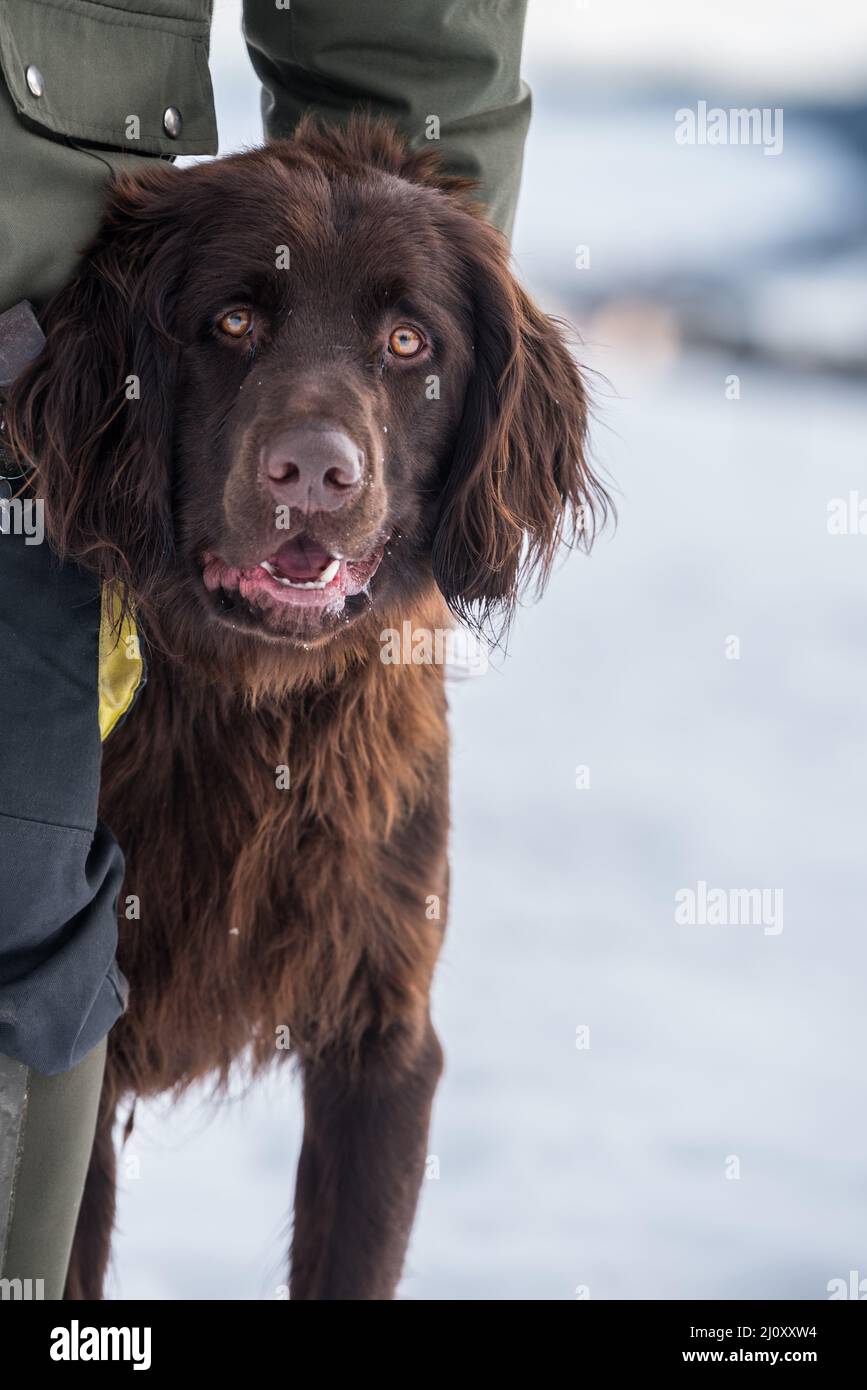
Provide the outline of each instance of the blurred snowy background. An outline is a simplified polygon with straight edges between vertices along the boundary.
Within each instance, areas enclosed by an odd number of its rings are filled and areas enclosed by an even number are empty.
[[[429,1145],[440,1175],[426,1182],[402,1291],[405,1299],[571,1299],[584,1287],[592,1298],[825,1298],[829,1279],[867,1272],[867,1097],[864,1079],[867,862],[867,536],[829,534],[828,503],[867,493],[867,10],[854,0],[660,0],[531,0],[524,70],[536,96],[514,250],[519,271],[549,311],[566,314],[583,333],[583,359],[599,371],[594,451],[617,485],[620,526],[587,558],[566,560],[541,605],[521,613],[508,654],[483,678],[454,683],[454,897],[434,1007],[448,1059]],[[130,1298],[273,1298],[283,1279],[286,1227],[301,1129],[299,1093],[287,1073],[216,1109],[197,1096],[178,1109],[140,1107],[124,1159],[114,1294]],[[258,93],[239,35],[239,4],[218,0],[212,54],[223,151],[259,141]],[[774,158],[754,146],[678,146],[674,111],[708,105],[784,108],[784,151]],[[785,929],[674,925],[674,893],[702,880],[718,888],[782,888]],[[576,767],[589,767],[590,788],[576,789]]]

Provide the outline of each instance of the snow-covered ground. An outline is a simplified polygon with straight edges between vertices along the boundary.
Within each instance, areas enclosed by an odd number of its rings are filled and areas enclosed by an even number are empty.
[[[664,320],[596,320],[586,356],[614,385],[599,381],[594,449],[617,483],[620,526],[588,558],[572,557],[560,567],[542,604],[520,614],[507,661],[453,686],[454,888],[450,928],[436,987],[435,1016],[449,1057],[429,1144],[440,1174],[426,1183],[402,1291],[407,1299],[571,1299],[582,1288],[593,1298],[825,1297],[828,1280],[867,1269],[867,1109],[864,1078],[867,719],[867,536],[828,534],[828,502],[866,488],[867,402],[862,387],[790,376],[722,357],[685,355]],[[301,1129],[299,1094],[287,1073],[216,1110],[197,1098],[170,1114],[163,1104],[140,1108],[124,1161],[114,1294],[130,1298],[275,1298],[283,1281],[286,1227]],[[591,168],[570,183],[572,204],[538,174],[560,132],[536,80],[537,113],[515,253],[550,308],[574,289],[543,284],[546,245],[611,247],[628,263],[620,201],[605,225]],[[782,890],[782,926],[677,926],[674,895],[703,881],[713,888]],[[220,97],[227,145],[241,143],[255,98],[245,74]],[[673,237],[688,206],[668,175],[647,215],[658,222],[669,197]],[[624,138],[622,185],[637,188],[646,160],[637,139]],[[642,194],[633,217],[634,259],[643,249]],[[793,208],[800,196],[796,168],[779,185]],[[768,178],[779,161],[750,150]],[[579,230],[587,208],[598,222],[591,238]]]

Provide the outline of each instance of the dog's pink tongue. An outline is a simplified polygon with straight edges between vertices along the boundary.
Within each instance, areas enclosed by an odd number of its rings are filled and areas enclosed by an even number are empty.
[[[329,564],[332,558],[326,550],[311,539],[303,535],[284,543],[270,562],[283,577],[300,582],[316,580]]]

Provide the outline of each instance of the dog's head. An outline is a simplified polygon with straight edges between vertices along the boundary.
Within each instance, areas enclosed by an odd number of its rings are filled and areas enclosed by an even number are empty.
[[[76,278],[48,308],[46,351],[15,390],[9,415],[12,442],[36,470],[50,537],[58,550],[125,584],[137,606],[155,614],[170,604],[191,641],[239,640],[313,646],[332,640],[365,614],[393,615],[435,581],[455,613],[478,622],[510,611],[526,578],[545,578],[559,541],[576,526],[586,540],[605,497],[585,461],[586,399],[580,376],[556,325],[535,307],[509,271],[507,244],[467,203],[466,186],[443,175],[430,155],[408,153],[390,127],[361,118],[343,132],[323,132],[305,122],[292,140],[184,170],[162,165],[114,183],[100,231]]]

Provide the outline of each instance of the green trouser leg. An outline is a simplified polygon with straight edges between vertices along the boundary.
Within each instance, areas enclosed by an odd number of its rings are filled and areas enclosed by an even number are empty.
[[[0,1274],[4,1281],[33,1281],[31,1285],[1,1284],[0,1298],[31,1296],[54,1300],[62,1298],[73,1237],[92,1148],[105,1060],[105,1039],[71,1070],[47,1077],[7,1057],[0,1057]]]

